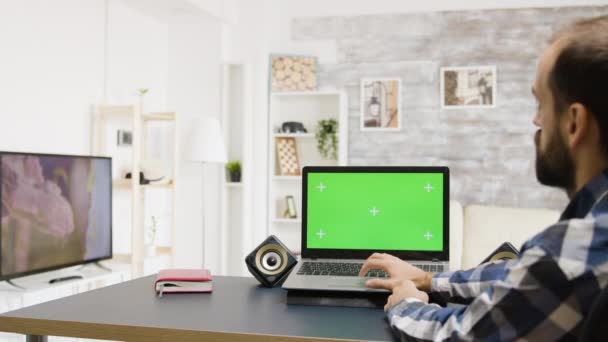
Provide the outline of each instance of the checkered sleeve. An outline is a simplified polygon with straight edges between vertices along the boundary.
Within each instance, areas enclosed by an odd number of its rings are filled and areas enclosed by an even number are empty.
[[[439,273],[435,274],[431,280],[431,292],[436,293],[452,302],[463,303],[468,303],[474,298],[481,294],[484,290],[488,288],[493,281],[504,279],[506,272],[509,263],[513,263],[513,261],[500,261],[493,263],[486,263],[468,270]]]
[[[569,235],[577,246],[551,245],[555,240],[550,239],[544,244],[530,244],[517,261],[482,266],[470,271],[439,275],[438,279],[445,278],[455,280],[445,287],[451,293],[460,296],[475,296],[468,305],[443,307],[410,299],[402,301],[388,311],[387,315],[393,329],[400,334],[403,340],[426,340],[443,341],[448,339],[459,340],[487,340],[491,341],[512,340],[525,336],[526,340],[554,340],[566,337],[582,319],[577,301],[589,288],[585,289],[585,284],[598,284],[592,275],[587,277],[584,256],[589,249],[589,236],[575,236],[579,233],[565,234],[566,227],[562,226],[554,229],[549,234]],[[564,260],[560,255],[560,250],[572,247],[580,251],[581,259]],[[494,273],[504,272],[505,276],[490,276]],[[452,284],[468,284],[459,287]],[[592,228],[582,230],[590,233]],[[492,281],[484,279],[498,279]]]

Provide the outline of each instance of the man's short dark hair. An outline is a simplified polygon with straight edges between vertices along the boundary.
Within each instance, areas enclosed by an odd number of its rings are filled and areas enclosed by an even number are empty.
[[[608,15],[589,19],[580,20],[556,33],[551,40],[553,42],[560,41],[561,48],[548,78],[549,86],[553,94],[556,113],[562,113],[571,103],[579,103],[583,105],[593,114],[599,125],[600,131],[600,141],[604,155],[608,157]]]

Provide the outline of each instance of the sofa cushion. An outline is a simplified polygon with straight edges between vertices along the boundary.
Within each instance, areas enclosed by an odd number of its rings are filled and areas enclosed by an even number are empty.
[[[559,211],[544,209],[532,209],[499,207],[476,205],[465,206],[464,213],[462,263],[462,269],[470,268],[477,265],[502,243],[508,241],[519,250],[525,241],[559,220]]]
[[[449,227],[450,241],[449,248],[450,248],[449,252],[450,262],[449,264],[450,270],[457,270],[461,268],[463,239],[463,207],[458,201],[450,200]]]

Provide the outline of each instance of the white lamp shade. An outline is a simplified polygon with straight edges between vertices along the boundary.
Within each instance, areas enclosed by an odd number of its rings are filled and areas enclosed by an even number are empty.
[[[189,134],[184,151],[184,155],[186,160],[190,161],[208,163],[227,163],[226,150],[218,119],[206,116],[199,119],[194,120],[188,128]]]

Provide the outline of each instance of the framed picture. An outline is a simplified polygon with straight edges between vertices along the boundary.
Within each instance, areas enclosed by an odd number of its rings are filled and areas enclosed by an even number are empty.
[[[495,107],[496,95],[496,66],[478,66],[476,67],[446,67],[440,69],[440,89],[442,109],[476,108]]]
[[[360,126],[362,131],[385,130],[401,130],[401,98],[400,94],[401,88],[401,83],[400,79],[386,78],[365,78],[361,80],[361,115]]]
[[[270,58],[270,75],[271,91],[311,91],[316,89],[317,85],[316,74],[317,66],[316,57],[304,56],[292,56],[272,55]]]
[[[286,208],[285,215],[283,215],[287,218],[297,218],[297,212],[294,197],[290,195],[289,195],[285,197],[286,201]]]
[[[132,136],[132,132],[127,130],[117,130],[117,146],[131,146],[132,144],[133,137]]]
[[[277,156],[278,167],[279,175],[294,176],[300,176],[300,168],[297,150],[296,139],[293,137],[276,137],[275,139]]]

